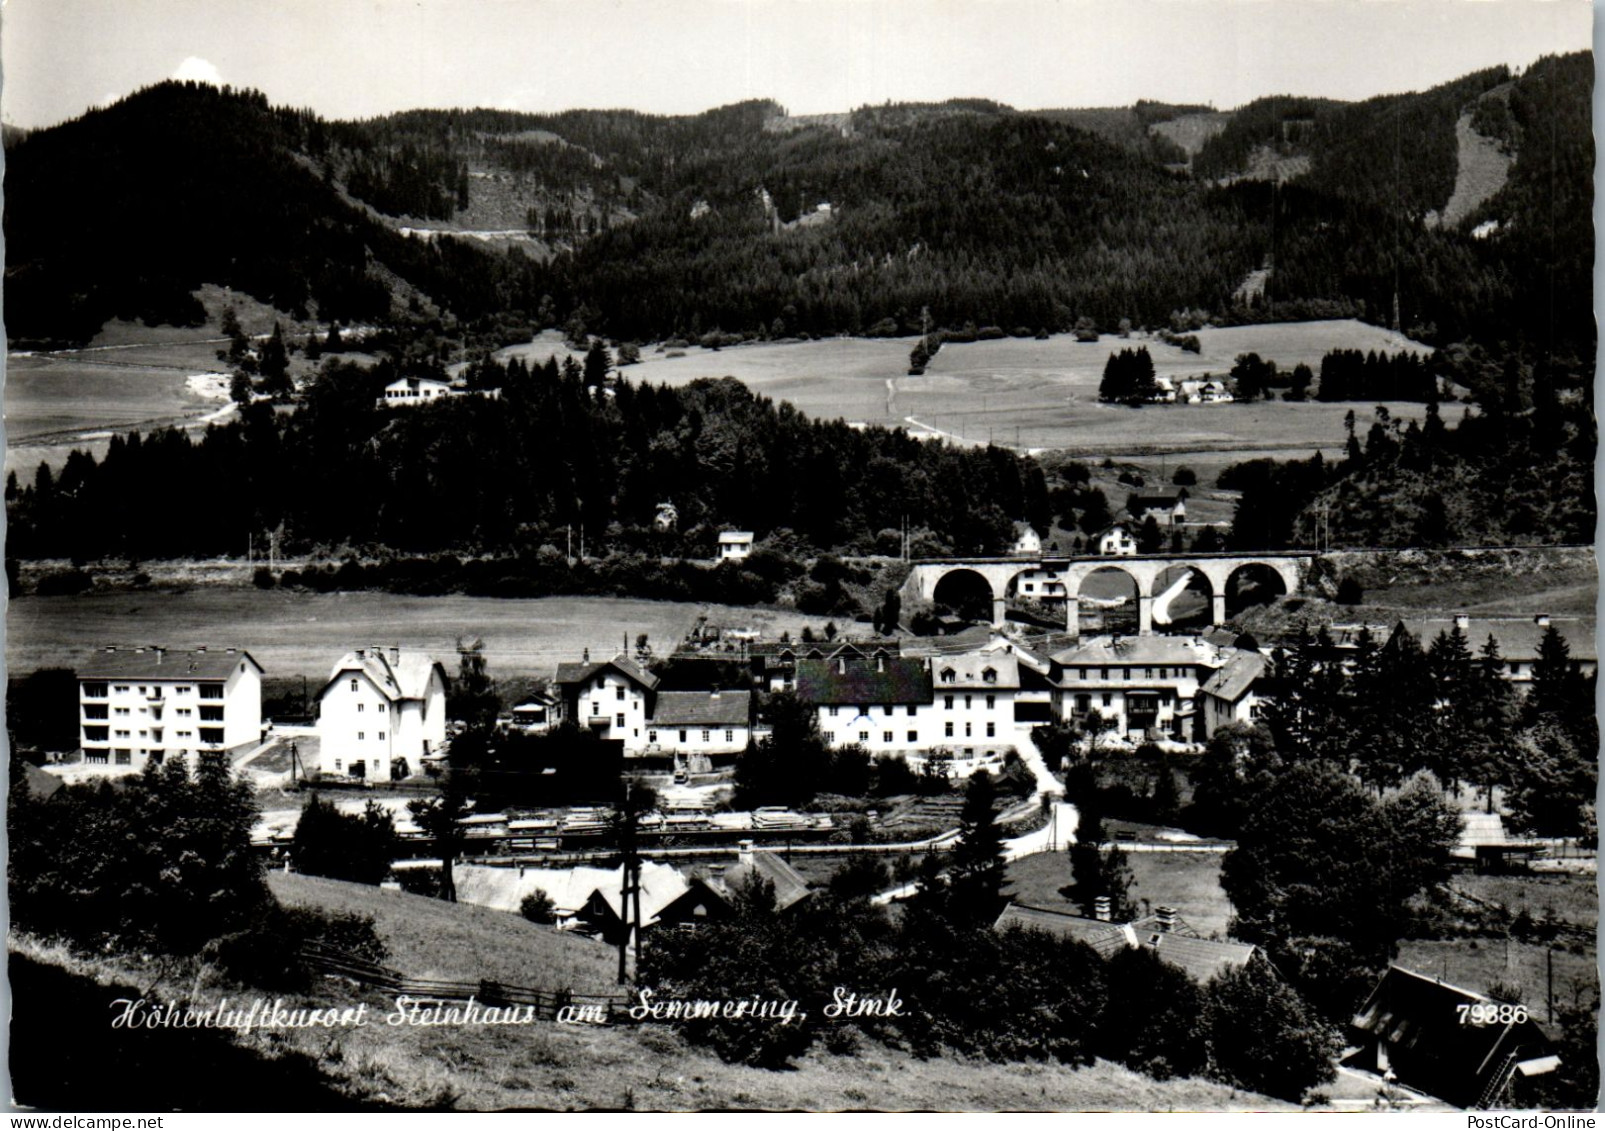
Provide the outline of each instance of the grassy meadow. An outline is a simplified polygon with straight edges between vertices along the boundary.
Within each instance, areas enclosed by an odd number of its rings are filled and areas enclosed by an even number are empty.
[[[1232,908],[1218,882],[1223,855],[1217,853],[1181,852],[1151,853],[1129,852],[1126,857],[1133,876],[1132,896],[1141,908],[1174,907],[1201,935],[1224,937]],[[1007,875],[1011,898],[1018,903],[1079,914],[1079,910],[1059,889],[1074,882],[1067,852],[1035,854],[1010,863]]]
[[[421,597],[372,592],[312,594],[246,589],[196,589],[183,592],[96,593],[70,597],[20,596],[9,604],[6,662],[11,674],[79,663],[98,647],[162,644],[179,649],[234,646],[250,651],[270,675],[322,679],[345,651],[370,643],[428,650],[455,671],[455,641],[483,639],[488,670],[492,677],[550,676],[559,662],[579,659],[587,647],[594,657],[610,657],[643,632],[660,653],[673,648],[704,611],[713,624],[760,627],[770,636],[788,630],[795,639],[806,624],[818,632],[825,620],[785,611],[591,597],[504,599],[453,595]]]
[[[1202,352],[1193,354],[1140,335],[1081,344],[1068,334],[1042,340],[1009,338],[945,345],[921,377],[906,376],[908,356],[917,338],[829,339],[806,342],[756,343],[713,351],[694,346],[681,351],[643,350],[642,362],[623,371],[630,379],[681,386],[703,377],[734,376],[760,395],[788,401],[812,416],[925,429],[975,443],[992,442],[1034,449],[1066,449],[1086,455],[1224,451],[1310,454],[1311,448],[1341,449],[1345,413],[1369,419],[1373,405],[1265,402],[1248,405],[1151,406],[1135,409],[1099,404],[1096,394],[1107,357],[1120,349],[1147,346],[1160,376],[1225,375],[1239,353],[1256,352],[1288,369],[1301,362],[1318,369],[1321,356],[1335,348],[1426,352],[1426,348],[1395,332],[1349,320],[1205,329],[1198,332]],[[498,354],[538,363],[569,352],[555,332]],[[1421,405],[1390,405],[1395,417],[1420,417]]]

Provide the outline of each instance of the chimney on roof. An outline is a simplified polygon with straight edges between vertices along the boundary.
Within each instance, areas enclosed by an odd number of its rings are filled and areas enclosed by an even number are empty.
[[[1550,627],[1551,621],[1549,614],[1539,614],[1534,617],[1535,625],[1542,628]]]
[[[1102,922],[1112,922],[1112,904],[1109,896],[1098,896],[1095,900],[1095,918]]]
[[[1454,619],[1455,627],[1462,632],[1468,631],[1470,627],[1469,623],[1470,619],[1467,614],[1455,614]]]
[[[1162,933],[1170,933],[1174,931],[1176,926],[1176,912],[1174,908],[1169,906],[1159,906],[1157,910],[1157,929]]]
[[[583,651],[582,656],[582,661],[589,664],[589,650],[587,646]]]
[[[202,644],[197,646],[196,651],[202,654],[206,653],[208,647],[204,644]]]
[[[883,673],[885,670],[885,654],[877,654],[877,671]]]
[[[398,645],[393,645],[390,651],[391,664],[399,666],[400,650]]]
[[[751,838],[739,840],[738,845],[738,863],[742,866],[751,866],[753,862],[753,854],[754,842]]]
[[[105,647],[104,651],[109,654],[113,654],[116,653],[117,649],[115,645],[111,645]]]
[[[846,656],[842,656],[838,658],[838,673],[844,675],[846,667]]]
[[[228,647],[226,650],[229,655],[235,654],[237,650],[235,647]]]
[[[157,665],[159,666],[162,662],[165,651],[165,648],[161,646],[154,646],[153,648],[156,658]]]
[[[357,648],[355,651],[355,656],[358,661],[363,661],[366,657],[366,648]]]

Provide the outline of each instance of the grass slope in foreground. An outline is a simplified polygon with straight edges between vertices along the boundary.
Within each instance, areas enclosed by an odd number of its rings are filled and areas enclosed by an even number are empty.
[[[708,1052],[688,1046],[667,1026],[596,1028],[542,1024],[514,1027],[370,1027],[236,1038],[254,1063],[294,1065],[309,1079],[291,1102],[447,1108],[462,1110],[632,1108],[647,1110],[765,1109],[770,1110],[1296,1110],[1288,1104],[1200,1080],[1155,1081],[1104,1061],[1083,1069],[1043,1063],[1003,1064],[945,1059],[922,1060],[875,1044],[844,1058],[817,1049],[783,1072],[726,1064]],[[527,923],[515,916],[338,882],[275,873],[269,885],[284,903],[371,914],[391,953],[390,963],[415,974],[499,977],[516,982],[605,989],[612,952],[599,944]],[[224,996],[249,998],[255,991],[194,979],[189,971],[168,972],[155,963],[141,969],[110,959],[79,959],[23,939],[12,939],[34,981],[70,972],[92,998],[94,986],[138,985],[149,999],[165,1001],[195,995],[204,1007]],[[355,1005],[361,990],[325,980],[304,1005]],[[390,1004],[372,995],[369,1014],[383,1013]],[[145,1106],[166,1106],[153,1091]]]

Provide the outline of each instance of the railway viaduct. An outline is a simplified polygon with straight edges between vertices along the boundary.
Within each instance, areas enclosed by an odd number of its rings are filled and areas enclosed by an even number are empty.
[[[1063,597],[1066,604],[1066,631],[1079,636],[1079,597],[1083,583],[1095,572],[1112,569],[1126,573],[1135,583],[1138,596],[1138,633],[1150,635],[1153,629],[1153,606],[1161,576],[1169,570],[1187,569],[1201,576],[1208,584],[1211,600],[1211,623],[1220,624],[1226,619],[1226,595],[1234,575],[1244,570],[1274,573],[1288,595],[1297,592],[1307,576],[1315,551],[1268,554],[1206,553],[1137,556],[1005,557],[934,559],[915,562],[902,590],[904,597],[928,603],[935,600],[938,586],[945,580],[969,573],[979,578],[991,590],[993,626],[1002,626],[1012,585],[1025,574],[1039,574],[1038,580],[1063,587],[1049,592],[1054,598]]]

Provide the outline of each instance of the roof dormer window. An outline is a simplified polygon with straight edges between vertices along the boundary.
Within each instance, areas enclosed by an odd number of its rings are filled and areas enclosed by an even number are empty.
[[[991,684],[997,682],[997,673],[995,669],[988,667],[982,671],[982,678],[984,682]]]
[[[941,681],[945,683],[953,683],[956,679],[954,669],[948,668],[944,668],[941,673]]]

